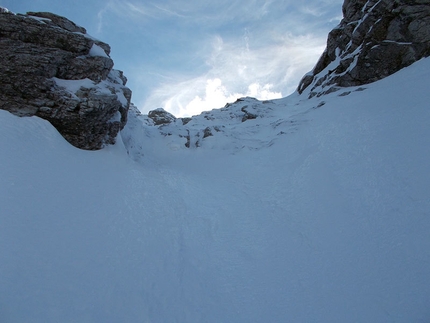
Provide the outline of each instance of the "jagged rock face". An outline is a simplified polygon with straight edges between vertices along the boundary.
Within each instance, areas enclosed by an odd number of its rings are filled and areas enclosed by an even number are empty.
[[[51,13],[37,13],[31,12],[24,15],[15,15],[4,10],[0,15],[0,108],[20,116],[38,116],[51,122],[70,143],[79,148],[92,150],[101,148],[106,144],[113,144],[118,133],[125,125],[132,92],[125,86],[127,80],[120,71],[112,70],[113,62],[109,56],[110,50],[109,45],[88,36],[85,29],[64,18]]]
[[[340,24],[329,33],[326,49],[313,70],[302,79],[298,88],[299,93],[306,92],[310,97],[335,91],[341,87],[364,85],[386,77],[424,57],[430,56],[430,0],[345,0],[342,8],[344,17]]]

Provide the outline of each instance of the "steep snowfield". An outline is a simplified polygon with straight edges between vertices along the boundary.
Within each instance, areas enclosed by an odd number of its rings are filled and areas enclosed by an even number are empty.
[[[46,122],[37,118],[18,118],[0,110],[0,322],[356,322],[428,322],[430,318],[430,90],[430,59],[424,59],[390,77],[344,96],[339,92],[309,101],[295,96],[255,106],[264,116],[238,123],[223,122],[224,131],[204,139],[199,148],[184,149],[184,138],[177,135],[178,128],[170,124],[170,136],[160,136],[157,127],[144,125],[134,118],[123,134],[127,149],[121,143],[97,152],[82,151],[72,147]],[[188,127],[214,126],[214,120],[198,118]]]

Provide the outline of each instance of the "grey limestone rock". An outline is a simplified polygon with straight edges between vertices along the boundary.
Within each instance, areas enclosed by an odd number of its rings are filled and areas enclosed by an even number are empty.
[[[86,30],[66,18],[45,12],[30,12],[25,15],[9,13],[3,10],[0,15],[0,108],[20,116],[38,116],[51,122],[67,141],[79,148],[93,150],[102,148],[105,144],[113,144],[118,133],[125,125],[132,92],[125,86],[126,80],[121,71],[113,70],[113,62],[109,56],[110,50],[109,45],[88,36]]]
[[[343,87],[364,85],[386,77],[424,57],[430,56],[430,0],[345,0],[342,8],[344,17],[338,26],[329,33],[326,48],[313,70],[303,77],[298,87],[299,94],[305,92],[311,97],[333,92]]]
[[[148,112],[148,117],[153,120],[155,126],[168,124],[175,121],[176,117],[162,108],[157,108],[159,109],[153,110]]]

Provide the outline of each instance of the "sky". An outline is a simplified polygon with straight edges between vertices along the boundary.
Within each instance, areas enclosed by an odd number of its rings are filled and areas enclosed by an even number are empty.
[[[163,108],[179,117],[194,115],[204,111],[223,107],[226,103],[235,101],[238,97],[251,96],[262,100],[284,97],[294,92],[302,76],[313,68],[325,47],[328,32],[338,24],[342,16],[341,11],[342,0],[308,0],[304,1],[282,0],[221,0],[217,1],[201,0],[167,0],[155,1],[129,0],[80,0],[67,2],[56,0],[0,0],[0,5],[16,13],[24,13],[30,11],[49,11],[66,17],[87,29],[88,34],[109,44],[112,48],[111,55],[117,69],[122,70],[128,79],[127,85],[133,92],[132,102],[144,113],[157,108]]]

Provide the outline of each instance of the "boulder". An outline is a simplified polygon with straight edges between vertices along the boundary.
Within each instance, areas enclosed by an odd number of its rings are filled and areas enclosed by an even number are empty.
[[[340,87],[357,86],[367,84],[386,77],[424,57],[430,56],[430,0],[345,0],[343,4],[343,18],[339,25],[329,33],[326,48],[313,70],[303,77],[297,89],[299,93],[305,92],[311,97],[316,95],[318,96],[335,91]]]
[[[99,149],[108,144],[113,144],[118,133],[125,125],[132,92],[125,86],[126,80],[121,71],[113,70],[113,60],[109,57],[110,46],[87,35],[86,30],[66,18],[47,12],[30,12],[25,15],[13,14],[3,10],[0,14],[0,88],[0,108],[19,116],[38,116],[51,122],[67,141],[79,148],[91,150]]]
[[[155,126],[168,124],[175,121],[176,117],[172,114],[166,111],[162,108],[159,108],[148,112],[148,117],[153,120]]]

